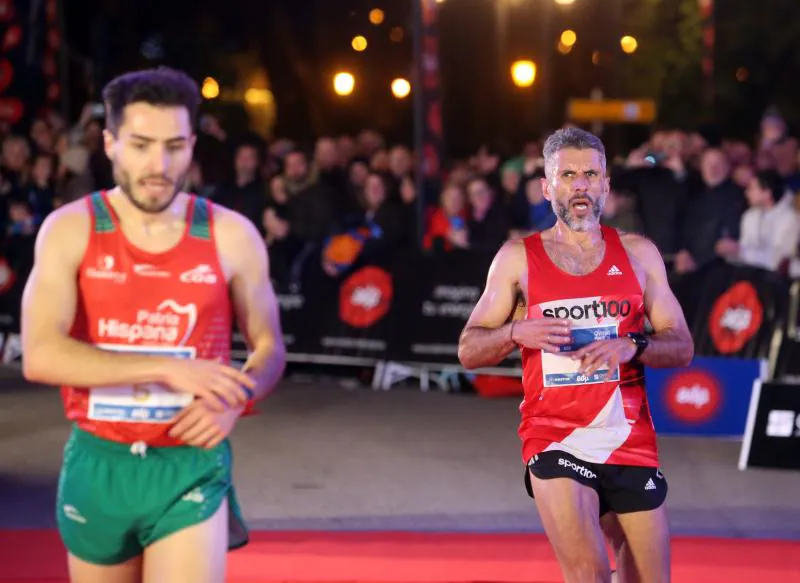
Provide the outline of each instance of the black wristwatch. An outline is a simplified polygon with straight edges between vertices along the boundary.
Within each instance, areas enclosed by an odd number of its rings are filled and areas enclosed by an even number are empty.
[[[628,333],[627,336],[634,344],[636,347],[636,352],[632,360],[637,360],[645,349],[648,347],[649,342],[646,336],[642,334],[636,333]]]

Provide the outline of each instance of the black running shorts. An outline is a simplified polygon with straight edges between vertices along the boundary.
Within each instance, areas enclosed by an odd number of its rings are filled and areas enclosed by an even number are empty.
[[[528,494],[534,498],[528,470],[538,479],[569,478],[593,489],[598,493],[601,516],[610,511],[620,514],[657,509],[665,502],[668,489],[667,482],[659,468],[589,463],[561,451],[547,451],[534,456],[529,462],[525,472],[525,484]]]

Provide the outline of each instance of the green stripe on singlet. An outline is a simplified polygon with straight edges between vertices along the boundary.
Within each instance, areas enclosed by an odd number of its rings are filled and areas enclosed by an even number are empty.
[[[192,213],[191,225],[189,235],[192,237],[204,240],[211,240],[209,221],[210,210],[208,200],[199,196],[194,199],[194,205]]]
[[[105,200],[100,192],[96,192],[91,195],[91,203],[94,215],[95,229],[95,233],[111,233],[115,231],[115,226],[111,214],[111,212]]]

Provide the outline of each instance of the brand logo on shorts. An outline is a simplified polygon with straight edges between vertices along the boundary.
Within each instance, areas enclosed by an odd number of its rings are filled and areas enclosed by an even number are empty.
[[[717,379],[708,372],[700,370],[689,370],[676,373],[666,382],[664,394],[667,410],[680,420],[687,423],[701,423],[706,422],[715,417],[721,409],[722,393]]]
[[[628,316],[631,312],[631,303],[627,300],[602,300],[594,299],[589,302],[588,298],[587,300],[573,303],[569,305],[558,305],[545,308],[542,312],[543,316],[552,318],[563,319],[569,319],[573,321],[588,320],[597,320],[607,318],[623,318]]]
[[[586,478],[593,479],[597,478],[597,475],[589,470],[589,469],[583,466],[578,465],[571,461],[563,458],[559,458],[559,465],[566,467],[576,472],[582,477]]]
[[[655,490],[656,486],[652,478],[649,478],[647,482],[644,487],[644,491]]]
[[[184,283],[198,284],[213,285],[217,283],[217,275],[211,266],[206,264],[199,264],[194,268],[180,274],[179,280]]]

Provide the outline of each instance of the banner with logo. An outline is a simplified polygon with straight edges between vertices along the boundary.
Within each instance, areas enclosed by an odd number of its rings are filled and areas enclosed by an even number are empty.
[[[485,286],[486,275],[493,257],[493,253],[455,251],[442,255],[422,256],[412,263],[399,267],[396,271],[398,288],[404,291],[397,296],[397,319],[392,331],[389,356],[390,360],[403,362],[454,365],[458,366],[458,341],[466,323]],[[521,357],[518,351],[497,367],[515,369],[521,367]]]
[[[657,431],[663,435],[741,436],[744,432],[752,385],[754,381],[765,376],[765,363],[761,360],[714,357],[696,357],[690,366],[684,369],[646,369],[645,377],[652,418]]]
[[[757,268],[717,262],[693,276],[693,285],[686,286],[678,299],[685,308],[687,320],[692,330],[696,354],[706,356],[721,356],[751,359],[764,359],[768,357],[775,328],[784,326],[788,308],[789,282],[778,274]]]
[[[750,468],[764,468],[800,470],[800,384],[758,381],[753,384],[747,423],[738,466],[741,471]]]

